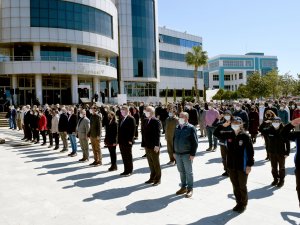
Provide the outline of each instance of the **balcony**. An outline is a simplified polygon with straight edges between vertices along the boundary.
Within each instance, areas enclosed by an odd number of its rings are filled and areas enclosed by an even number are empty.
[[[72,61],[72,58],[66,57],[55,56],[45,57],[40,57],[40,60],[34,59],[34,57],[28,56],[17,56],[13,57],[0,57],[0,75],[19,74],[59,74],[70,75],[74,74],[79,75],[83,75],[98,76],[104,79],[110,80],[113,79],[117,79],[117,71],[116,67],[112,64],[106,61],[96,60],[80,59],[76,61]]]

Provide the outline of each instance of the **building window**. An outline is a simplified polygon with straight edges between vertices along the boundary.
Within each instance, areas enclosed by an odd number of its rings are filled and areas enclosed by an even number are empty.
[[[262,62],[262,67],[265,68],[273,68],[271,69],[277,68],[277,60],[273,59],[264,59],[260,62]]]
[[[239,73],[239,78],[240,80],[243,79],[243,73]]]
[[[248,67],[253,67],[253,61],[251,60],[246,60],[245,62],[245,66]]]
[[[214,85],[213,88],[214,89],[219,89],[219,86],[218,85]]]
[[[113,38],[113,21],[112,16],[105,12],[101,10],[88,6],[76,3],[66,1],[56,0],[31,0],[30,5],[31,27],[45,27],[56,28],[69,29],[83,31],[100,34],[108,37]]]
[[[77,52],[77,61],[80,62],[95,62],[95,52],[92,52],[81,49],[78,49]]]
[[[224,89],[227,90],[231,90],[231,86],[229,85],[224,85]]]
[[[219,75],[213,75],[213,81],[219,81]]]
[[[153,0],[142,0],[144,1],[136,0],[131,0],[132,20],[132,35],[133,57],[133,61],[134,77],[138,77],[157,78],[157,71],[156,48],[156,40],[155,17],[155,9]]]
[[[72,61],[71,54],[71,48],[69,47],[63,47],[45,46],[41,46],[41,53],[40,51],[42,61]]]
[[[224,75],[224,80],[226,81],[230,81],[231,79],[231,75]]]
[[[191,48],[194,46],[202,46],[202,43],[189,40],[185,39],[183,39],[166,35],[162,34],[160,34],[159,37],[159,41],[160,43],[164,43],[173,45],[180,46],[184,47]]]
[[[134,82],[124,82],[124,93],[128,95],[130,97],[156,97],[156,83],[135,82]]]
[[[164,51],[160,51],[160,59],[170,60],[175,61],[185,62],[185,55],[183,54],[176,53]]]
[[[223,60],[223,66],[226,67],[244,67],[244,61],[242,60]]]
[[[194,78],[194,70],[187,70],[179,69],[167,68],[161,67],[160,70],[160,75],[163,76],[177,77],[181,77]],[[203,79],[203,76],[202,71],[198,71],[198,78]]]
[[[209,63],[209,69],[212,69],[220,67],[219,66],[219,61],[217,61]]]

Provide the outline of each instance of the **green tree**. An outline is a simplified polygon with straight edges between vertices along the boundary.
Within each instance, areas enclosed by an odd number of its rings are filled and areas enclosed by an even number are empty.
[[[195,89],[193,85],[191,92],[191,97],[193,97],[194,99],[195,93]]]
[[[176,93],[176,89],[174,87],[173,92],[173,102],[176,102],[176,97],[177,99]]]
[[[229,90],[228,90],[224,92],[222,97],[223,97],[224,100],[231,100],[232,98],[232,94],[233,92]]]
[[[196,94],[196,101],[199,102],[198,80],[198,68],[207,64],[208,59],[207,52],[202,50],[202,47],[200,46],[194,46],[191,52],[186,53],[185,58],[187,65],[194,66],[194,86]]]
[[[215,100],[223,100],[223,96],[225,91],[223,89],[219,89],[217,93],[214,95],[212,99]]]
[[[237,92],[238,99],[239,98],[248,98],[249,94],[248,93],[248,89],[246,85],[242,84],[241,84],[236,92]]]
[[[275,70],[275,69],[271,71],[266,75],[262,77],[263,82],[265,82],[266,86],[266,90],[268,91],[271,96],[272,94],[273,99],[278,98],[281,92],[281,79],[278,73],[278,70]]]
[[[249,76],[247,80],[246,90],[247,94],[246,94],[250,99],[254,99],[262,97],[267,97],[269,94],[269,90],[267,87],[267,83],[265,78],[261,76],[262,75],[258,72],[255,72]]]
[[[282,95],[286,97],[291,94],[293,93],[296,88],[297,84],[297,82],[292,75],[290,75],[287,73],[282,76],[281,77],[280,85],[282,89]]]

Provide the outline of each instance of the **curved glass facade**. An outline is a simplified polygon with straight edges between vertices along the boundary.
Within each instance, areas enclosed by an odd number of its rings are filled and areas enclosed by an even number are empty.
[[[100,34],[108,37],[113,38],[113,27],[112,16],[105,12],[101,10],[88,6],[76,3],[60,0],[30,0],[30,5],[31,27],[38,27],[59,28],[76,30],[83,31]]]
[[[157,65],[156,58],[156,41],[155,18],[155,6],[153,0],[132,0],[132,29],[133,51],[133,61],[134,77],[139,77],[156,78],[157,74],[156,65]]]

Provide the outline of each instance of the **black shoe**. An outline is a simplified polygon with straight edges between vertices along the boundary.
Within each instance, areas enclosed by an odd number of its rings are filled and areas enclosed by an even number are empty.
[[[25,140],[27,138],[23,138],[20,140]]]
[[[62,149],[60,152],[62,153],[68,151],[67,149]]]
[[[92,163],[88,165],[90,166],[94,166],[98,163],[95,161]]]
[[[232,210],[236,212],[237,212],[240,206],[238,203]]]
[[[52,150],[56,150],[60,148],[57,146]]]
[[[154,183],[154,181],[150,179],[144,183],[146,184],[150,184]]]
[[[113,165],[107,170],[111,172],[112,171],[116,171],[117,170],[117,166],[115,165]]]
[[[284,184],[284,180],[282,179],[280,179],[279,183],[277,185],[278,188],[281,188]]]
[[[126,177],[131,176],[133,174],[131,173],[122,173],[119,175]]]
[[[146,154],[142,156],[142,158],[146,158],[148,156]]]
[[[41,146],[45,146],[46,144],[47,143],[42,143]]]
[[[95,167],[103,165],[102,164],[102,162],[96,162],[95,165]]]
[[[269,156],[268,155],[265,159],[265,160],[269,160]]]
[[[71,152],[70,157],[74,157],[77,156],[77,153],[72,153]]]
[[[188,198],[192,197],[193,193],[193,190],[192,189],[188,189],[186,194],[185,195],[186,198]]]
[[[278,183],[278,179],[274,179],[274,180],[271,184],[271,186],[276,186]]]
[[[52,148],[53,146],[54,145],[49,145],[48,148]]]
[[[176,163],[176,161],[171,161],[166,164],[168,165],[175,165]]]
[[[187,192],[187,188],[182,188],[176,192],[176,195],[181,195],[186,193]]]
[[[244,206],[240,205],[237,209],[236,212],[241,213],[242,213],[246,210],[246,206]]]
[[[34,144],[38,144],[40,143],[36,141],[35,143],[34,141]]]
[[[207,150],[206,148],[206,151],[212,151],[212,148],[210,146]]]
[[[83,158],[78,161],[80,162],[86,162],[90,160],[86,159]]]
[[[221,175],[223,176],[227,176],[228,178],[229,175],[227,171],[226,171]]]
[[[217,147],[214,147],[212,150],[214,153],[217,149]]]
[[[156,181],[151,185],[154,186],[158,186],[161,182],[160,181]]]

